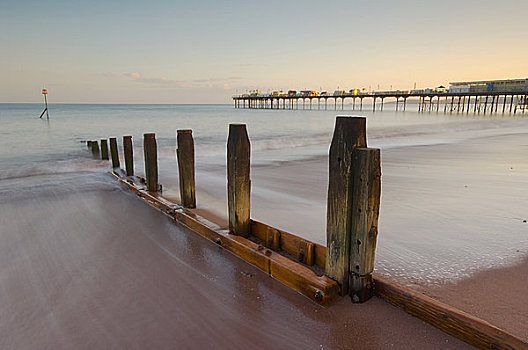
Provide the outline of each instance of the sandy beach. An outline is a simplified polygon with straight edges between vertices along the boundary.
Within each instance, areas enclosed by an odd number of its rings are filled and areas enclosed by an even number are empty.
[[[387,148],[382,151],[383,184],[379,234],[376,262],[376,272],[400,284],[420,291],[477,316],[528,341],[528,300],[525,292],[528,288],[526,256],[528,256],[528,225],[524,222],[528,217],[528,147],[525,134],[510,134],[476,137],[458,142],[433,145]],[[258,164],[258,153],[256,163],[252,167],[252,217],[285,230],[321,243],[325,243],[327,173],[327,157],[323,156],[297,161],[281,161],[279,156],[272,163]],[[225,204],[224,169],[207,167],[207,172],[198,172],[198,205],[223,218]],[[167,195],[178,198],[173,186],[168,186]],[[519,153],[519,144],[526,152]]]
[[[255,349],[383,349],[387,348],[424,349],[464,349],[470,347],[377,298],[364,305],[354,305],[346,298],[331,308],[322,308],[258,270],[194,233],[175,225],[165,217],[123,190],[108,176],[108,182],[103,189],[76,190],[52,189],[49,196],[38,195],[0,204],[0,222],[3,228],[0,237],[0,302],[2,306],[0,321],[0,348],[5,349],[59,349],[128,348],[185,349],[208,348]]]
[[[198,211],[225,227],[227,211],[225,153],[227,125],[234,119],[248,124],[252,148],[252,218],[325,245],[326,233],[327,155],[335,113],[233,111],[230,106],[135,106],[67,105],[55,109],[53,121],[36,127],[24,118],[35,106],[3,106],[1,115],[7,127],[0,149],[0,250],[0,277],[1,299],[0,348],[139,347],[169,347],[177,341],[184,348],[196,344],[225,346],[224,338],[237,339],[239,347],[324,348],[346,348],[359,335],[369,334],[373,348],[447,348],[466,346],[375,298],[364,305],[352,305],[346,297],[333,308],[323,309],[224,251],[175,226],[120,189],[109,175],[109,161],[93,160],[82,140],[130,134],[134,137],[136,174],[143,175],[142,133],[151,130],[158,132],[159,173],[164,196],[179,200],[178,171],[174,154],[176,128],[187,127],[195,131]],[[376,273],[481,318],[526,340],[526,280],[528,187],[527,126],[524,118],[485,117],[386,112],[368,116],[369,147],[382,147],[382,197],[376,263]],[[286,128],[278,136],[274,125],[278,122]],[[145,113],[154,113],[153,119],[144,119]]]

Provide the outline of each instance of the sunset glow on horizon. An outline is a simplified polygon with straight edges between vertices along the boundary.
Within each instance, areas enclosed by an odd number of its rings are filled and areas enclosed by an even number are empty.
[[[360,88],[399,89],[424,88],[447,84],[452,81],[527,78],[526,17],[528,3],[524,1],[453,1],[435,2],[411,0],[403,1],[358,1],[304,2],[282,1],[252,2],[235,0],[222,2],[203,0],[191,2],[158,1],[133,4],[124,1],[106,2],[21,1],[4,3],[0,15],[1,76],[4,83],[0,87],[0,102],[40,102],[43,84],[48,88],[51,103],[231,103],[231,96],[252,89],[268,90],[305,89],[327,90]]]

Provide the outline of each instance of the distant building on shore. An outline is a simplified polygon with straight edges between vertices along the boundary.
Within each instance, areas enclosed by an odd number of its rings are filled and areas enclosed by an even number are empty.
[[[528,92],[528,78],[523,79],[494,80],[484,81],[478,81],[456,82],[450,82],[449,93],[478,93],[495,92],[499,93],[520,92]]]

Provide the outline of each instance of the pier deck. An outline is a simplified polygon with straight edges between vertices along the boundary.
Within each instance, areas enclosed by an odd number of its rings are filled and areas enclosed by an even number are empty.
[[[327,110],[329,102],[334,105],[334,110],[344,110],[346,100],[352,103],[352,110],[362,111],[365,98],[372,106],[372,111],[383,110],[386,100],[394,103],[396,111],[401,110],[406,110],[409,99],[418,100],[418,112],[434,111],[476,113],[510,113],[525,112],[528,108],[528,91],[515,92],[474,92],[460,93],[440,92],[420,93],[404,92],[382,93],[363,93],[357,94],[347,93],[339,95],[298,96],[300,95],[286,96],[257,95],[253,96],[249,95],[233,96],[234,108],[265,109],[280,109],[284,110],[303,109],[322,109]]]

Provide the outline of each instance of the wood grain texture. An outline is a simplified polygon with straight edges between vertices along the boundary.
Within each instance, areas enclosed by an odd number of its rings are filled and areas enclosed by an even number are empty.
[[[341,290],[341,295],[347,294],[348,290],[351,221],[353,178],[353,152],[356,147],[366,147],[366,119],[361,117],[345,117],[337,116],[332,142],[330,147],[329,164],[329,176],[327,212],[327,253],[325,270],[327,275],[339,283]]]
[[[376,295],[388,302],[402,309],[406,312],[463,341],[482,349],[527,350],[528,344],[515,336],[490,324],[489,323],[443,303],[416,292],[396,285],[378,276],[375,276],[375,285],[374,290]]]
[[[250,192],[251,188],[250,179],[250,143],[245,124],[230,124],[227,148],[227,168],[228,190],[228,203],[229,229],[233,234],[247,237],[250,233]]]
[[[118,151],[117,142],[116,138],[110,138],[110,150],[112,162],[112,166],[115,170],[116,169],[120,168],[120,163]]]
[[[123,136],[123,147],[125,166],[126,175],[129,176],[133,176],[134,174],[134,170],[133,149],[132,136]]]
[[[145,133],[144,136],[144,151],[145,171],[147,187],[148,191],[153,192],[158,192],[158,175],[157,152],[157,145],[155,135],[154,133]]]
[[[299,246],[299,251],[298,258],[299,262],[303,263],[309,266],[313,266],[314,265],[315,257],[315,245],[311,242],[305,240],[301,240]]]
[[[179,176],[180,197],[183,206],[189,208],[196,208],[195,187],[195,165],[194,142],[192,134],[192,130],[177,130],[177,157]]]
[[[355,148],[353,155],[353,180],[354,184],[352,200],[352,214],[350,248],[350,278],[349,282],[350,295],[353,302],[364,302],[372,296],[372,280],[370,276],[374,269],[375,254],[378,232],[378,224],[381,190],[381,161],[379,149]]]
[[[326,247],[316,243],[311,242],[293,234],[277,228],[275,228],[263,223],[252,219],[251,222],[251,234],[263,241],[266,241],[269,236],[278,232],[279,238],[279,249],[268,248],[278,251],[281,250],[295,257],[299,257],[299,255],[302,243],[300,242],[305,242],[312,246],[314,251],[313,256],[314,260],[312,264],[324,269],[325,267],[326,251]]]

